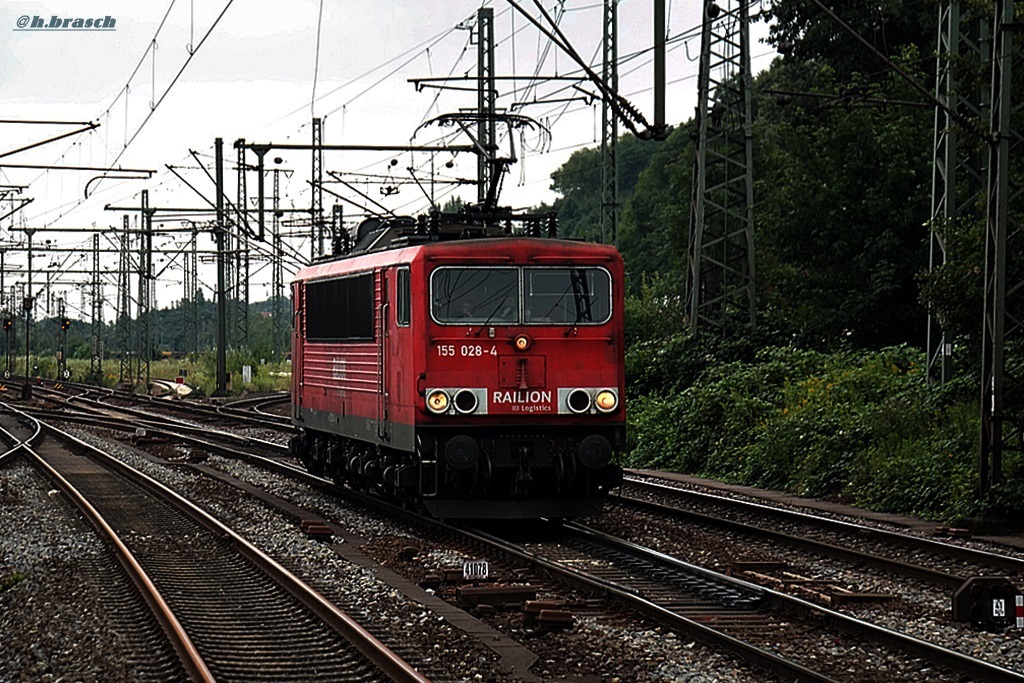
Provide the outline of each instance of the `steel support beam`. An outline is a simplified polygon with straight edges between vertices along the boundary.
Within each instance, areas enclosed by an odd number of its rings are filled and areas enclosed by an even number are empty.
[[[988,92],[970,91],[955,78],[957,65],[965,62],[983,64],[988,60],[988,20],[963,15],[959,0],[952,0],[939,8],[938,25],[935,98],[945,106],[935,108],[934,132],[931,223],[929,250],[929,270],[938,269],[953,256],[947,248],[946,235],[964,219],[980,215],[983,183],[983,157],[969,145],[960,145],[960,139],[964,132],[951,115],[955,111],[980,122],[984,119],[982,103],[987,107]],[[953,376],[953,343],[946,335],[935,315],[929,312],[926,343],[929,381],[943,384]]]
[[[95,234],[92,241],[92,266],[93,274],[91,290],[91,342],[90,377],[93,382],[99,383],[103,375],[104,350],[103,345],[103,285],[100,267],[100,234]]]
[[[198,289],[198,257],[197,252],[198,230],[194,225],[189,243],[184,250],[183,269],[183,294],[182,305],[184,317],[184,340],[189,357],[194,363],[198,358],[198,338],[199,324],[197,293]]]
[[[1006,349],[1019,348],[1024,338],[1024,283],[1010,276],[1019,277],[1024,240],[1018,214],[1023,187],[1011,183],[1011,161],[1020,159],[1024,149],[1020,116],[1024,102],[1014,102],[1011,95],[1012,73],[1019,66],[1017,45],[1020,25],[1015,22],[1013,0],[994,0],[989,160],[988,165],[984,311],[982,350],[981,415],[981,443],[979,463],[979,495],[990,498],[995,487],[1003,481],[1003,456],[1005,451],[1019,451],[1024,415],[1024,377],[1016,376],[1007,368]]]
[[[602,98],[602,133],[601,148],[602,170],[601,242],[618,245],[619,201],[619,188],[617,152],[619,134],[618,127],[618,115],[609,97]],[[618,31],[617,12],[618,0],[604,0],[603,15],[604,30],[603,43],[603,60],[602,79],[612,93],[618,93]]]
[[[138,288],[137,345],[137,369],[135,385],[142,384],[142,392],[148,392],[151,375],[150,363],[152,354],[151,315],[152,303],[154,299],[154,285],[152,263],[152,212],[149,206],[148,190],[142,190],[141,211],[140,219],[142,223],[143,233],[140,239],[138,273]]]
[[[322,119],[315,116],[312,120],[312,160],[311,181],[312,185],[311,224],[311,259],[315,259],[324,254],[323,243],[323,141]]]
[[[228,391],[226,361],[227,335],[227,263],[229,256],[226,252],[227,230],[224,207],[224,177],[223,144],[222,138],[215,138],[215,149],[216,220],[215,233],[218,252],[217,261],[217,330],[216,367],[217,376],[215,396],[226,396]]]
[[[694,167],[687,268],[687,304],[691,331],[706,328],[724,331],[729,321],[743,321],[752,328],[756,325],[754,240],[752,211],[753,197],[751,113],[751,80],[748,0],[721,0],[705,2],[699,68]]]
[[[273,350],[275,354],[283,354],[287,347],[288,340],[286,335],[285,318],[284,280],[279,210],[280,198],[280,170],[275,168],[273,174],[272,220],[271,224],[272,242],[272,310]]]
[[[493,163],[497,148],[495,115],[497,94],[495,80],[494,27],[493,23],[494,15],[492,7],[481,7],[477,14],[476,34],[478,63],[477,68],[478,121],[477,138],[482,153],[477,157],[478,203],[482,206],[486,201],[492,176],[495,171]]]
[[[119,368],[119,384],[124,387],[133,385],[132,364],[132,327],[130,285],[131,263],[131,236],[129,228],[129,218],[126,214],[123,218],[123,228],[120,238],[121,251],[119,260],[117,312]]]

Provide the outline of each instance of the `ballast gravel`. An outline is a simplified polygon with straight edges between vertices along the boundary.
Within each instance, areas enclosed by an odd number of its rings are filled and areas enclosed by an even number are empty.
[[[500,611],[486,616],[485,622],[519,640],[539,657],[527,676],[500,668],[497,655],[469,636],[376,578],[374,571],[349,564],[321,543],[307,539],[292,522],[234,489],[181,467],[152,462],[130,448],[120,447],[78,428],[74,434],[111,450],[116,456],[191,499],[205,501],[205,508],[322,592],[363,621],[363,614],[371,631],[381,630],[386,641],[389,625],[399,624],[402,642],[393,648],[401,654],[419,653],[418,663],[434,681],[607,681],[611,682],[684,681],[690,683],[753,683],[765,680],[763,674],[749,670],[743,663],[687,639],[630,618],[611,620],[600,616],[580,615],[571,629],[543,634],[525,630],[519,610]],[[209,455],[203,462],[345,527],[365,542],[363,550],[373,557],[375,546],[386,556],[390,549],[417,543],[417,537],[394,523],[286,478],[234,460]],[[462,556],[448,549],[416,558],[429,571],[461,566]]]
[[[111,627],[112,618],[97,586],[97,571],[104,571],[106,550],[79,513],[26,462],[18,460],[0,468],[0,642],[0,681],[29,683],[66,681],[126,683],[139,680],[138,673],[128,662],[126,640],[130,635]]]
[[[0,681],[137,681],[125,658],[126,641],[111,629],[101,601],[82,576],[89,563],[105,551],[68,503],[55,504],[49,488],[28,464],[18,461],[0,466]],[[327,595],[386,636],[395,625],[402,635],[394,648],[404,655],[415,654],[429,675],[436,681],[517,681],[524,677],[502,669],[494,652],[377,578],[372,568],[357,567],[335,554],[327,545],[307,538],[292,522],[237,490],[179,466],[155,463],[129,448],[114,448],[117,456],[191,499],[205,501],[202,506]],[[524,629],[518,612],[500,611],[480,617],[539,656],[530,672],[532,680],[609,681],[665,681],[747,683],[765,680],[763,675],[700,644],[630,618],[614,619],[582,612],[569,630],[540,634]],[[423,542],[399,525],[296,482],[241,462],[210,455],[204,463],[318,514],[363,539],[365,554],[388,561],[406,546],[423,546]],[[885,610],[863,609],[872,621],[981,657],[1005,667],[1024,672],[1024,653],[1017,630],[995,635],[948,623],[940,614],[949,607],[924,591],[907,593],[903,583],[904,612],[887,623]],[[447,548],[422,548],[415,558],[419,574],[457,567],[465,557]],[[77,435],[100,444],[100,438],[78,429]],[[837,581],[855,582],[855,576],[836,574]],[[398,562],[387,562],[391,568],[401,569]],[[904,618],[910,606],[915,618]]]

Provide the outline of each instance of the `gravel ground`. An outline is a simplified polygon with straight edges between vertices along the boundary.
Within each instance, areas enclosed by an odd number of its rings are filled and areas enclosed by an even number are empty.
[[[19,460],[0,469],[0,581],[0,681],[69,681],[121,683],[149,679],[149,673],[137,667],[131,658],[139,636],[130,620],[125,624],[125,615],[112,612],[110,600],[112,574],[120,574],[100,541],[78,512],[27,463]],[[133,590],[122,573],[113,591],[131,595]]]
[[[499,669],[491,652],[415,602],[411,602],[373,576],[374,572],[350,566],[319,543],[307,540],[293,524],[258,503],[241,498],[236,490],[148,460],[122,448],[117,456],[185,494],[218,501],[208,509],[326,594],[356,596],[369,614],[408,625],[406,646],[439,653],[438,661],[431,661],[429,674],[436,680],[464,680],[515,681],[521,678]],[[486,623],[523,643],[540,658],[531,673],[546,680],[591,681],[680,681],[690,683],[753,683],[765,680],[763,675],[745,669],[743,664],[686,639],[648,627],[629,617],[611,621],[601,616],[580,615],[572,629],[541,634],[526,629],[519,610],[500,610],[481,617]],[[415,558],[415,565],[405,568],[396,558],[405,547],[422,545],[422,541],[393,522],[378,517],[298,483],[238,461],[211,455],[203,462],[316,513],[345,528],[363,542],[362,551],[416,581],[426,572],[461,567],[462,556],[451,551],[430,549]]]
[[[604,516],[599,524],[610,531],[688,561],[725,571],[732,560],[773,560],[794,563],[796,573],[818,579],[828,579],[853,591],[876,592],[898,596],[899,600],[892,604],[850,606],[839,609],[844,613],[920,638],[1024,674],[1024,650],[1021,646],[1021,631],[1016,629],[995,633],[974,630],[969,624],[952,622],[951,595],[932,585],[902,577],[888,577],[882,573],[832,560],[823,560],[821,564],[800,563],[804,553],[787,553],[770,542],[760,543],[744,535],[725,531],[701,532],[694,528],[667,530],[664,524],[639,527],[631,514],[626,521],[618,520],[617,513]],[[815,509],[813,514],[857,524],[926,537],[931,537],[920,530],[928,527],[924,523],[912,530],[893,524]],[[1020,557],[1021,553],[1010,548],[966,539],[943,539],[943,541],[996,553]],[[702,489],[708,493],[766,504],[765,500],[718,489]],[[743,548],[744,555],[737,555],[734,548]],[[776,505],[806,511],[798,506]]]
[[[139,675],[124,658],[125,638],[113,630],[96,591],[86,579],[88,566],[104,551],[67,503],[55,506],[45,484],[26,464],[15,463],[0,471],[0,590],[0,638],[4,643],[0,667],[0,681],[139,681]],[[210,501],[209,510],[333,599],[350,602],[343,607],[367,615],[372,629],[386,631],[389,624],[401,624],[408,637],[398,650],[417,650],[434,680],[520,680],[498,668],[496,655],[433,613],[376,578],[374,571],[350,564],[321,543],[307,539],[292,522],[231,488],[178,467],[155,464],[128,449],[120,449],[118,456],[188,496]],[[627,617],[611,617],[593,610],[579,609],[575,624],[568,630],[542,633],[527,628],[518,609],[477,614],[484,622],[524,644],[540,658],[531,673],[546,680],[736,682],[764,681],[764,677],[701,645]],[[363,552],[416,582],[426,573],[459,567],[464,558],[459,552],[431,547],[400,526],[295,482],[237,461],[211,456],[204,462],[321,515],[361,540]],[[820,572],[855,589],[902,592],[900,609],[891,611],[889,626],[1024,672],[1024,653],[1017,630],[1001,634],[981,633],[948,621],[949,602],[926,590],[908,590],[905,582],[864,584],[856,572],[828,569]],[[886,611],[864,606],[856,610],[872,620],[885,622]],[[648,540],[666,543],[665,535]],[[558,595],[572,602],[580,596]],[[414,556],[407,556],[409,547],[418,549]],[[13,586],[2,589],[13,575]],[[963,542],[992,549],[983,543]]]

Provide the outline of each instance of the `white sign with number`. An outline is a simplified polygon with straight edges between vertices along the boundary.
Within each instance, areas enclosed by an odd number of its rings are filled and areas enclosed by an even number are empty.
[[[489,573],[489,568],[487,560],[465,560],[463,564],[463,576],[464,580],[487,580]]]

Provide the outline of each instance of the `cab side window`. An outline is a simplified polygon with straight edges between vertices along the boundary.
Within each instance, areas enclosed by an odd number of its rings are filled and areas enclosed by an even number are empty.
[[[396,321],[399,326],[410,326],[410,271],[408,267],[404,267],[397,270],[397,275],[396,286],[397,292]]]

